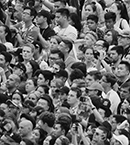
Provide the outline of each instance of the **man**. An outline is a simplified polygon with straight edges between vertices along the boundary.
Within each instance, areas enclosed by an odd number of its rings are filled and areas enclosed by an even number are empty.
[[[71,88],[68,95],[67,101],[70,106],[70,113],[76,115],[78,111],[79,102],[79,98],[81,95],[81,90],[80,89],[75,87],[76,88]]]
[[[19,127],[18,131],[20,135],[22,138],[23,139],[31,139],[31,134],[33,129],[33,125],[31,121],[27,120],[24,120],[19,123]]]
[[[37,35],[37,28],[33,23],[33,19],[35,18],[36,12],[33,8],[27,7],[25,7],[23,13],[23,20],[24,24],[22,26],[20,34],[17,29],[17,38],[20,44],[22,45],[29,42],[31,43],[36,40],[38,36]]]
[[[69,40],[64,40],[66,39],[62,40],[63,41],[59,44],[58,48],[64,55],[64,60],[66,67],[66,68],[69,72],[71,69],[72,63],[73,65],[76,61],[76,59],[70,55],[71,49],[72,51],[73,46],[72,42]]]
[[[69,10],[65,8],[62,8],[57,10],[55,15],[55,19],[58,25],[58,27],[57,25],[54,29],[55,33],[61,37],[61,38],[66,39],[64,38],[72,40],[74,43],[75,39],[76,41],[77,35],[78,34],[76,29],[72,26],[69,24],[69,14],[70,16]]]
[[[43,47],[47,48],[48,46],[48,44],[47,39],[48,41],[50,37],[55,35],[55,33],[53,29],[52,30],[50,26],[49,26],[51,22],[51,16],[49,15],[51,15],[48,11],[42,10],[38,13],[38,14],[36,18],[37,22],[37,25],[39,25],[40,31],[38,31],[38,38],[43,46]]]
[[[105,95],[106,93],[105,99],[106,97],[109,101],[110,99],[111,105],[111,107],[110,108],[112,112],[112,114],[117,114],[117,108],[120,102],[120,98],[117,93],[118,92],[116,92],[112,89],[116,82],[116,77],[111,73],[105,73],[103,76],[101,81],[103,82],[101,83],[104,89]]]
[[[122,57],[124,53],[124,50],[122,46],[114,46],[110,51],[110,57],[112,60],[112,70],[115,70],[121,61]]]
[[[33,59],[34,52],[35,48],[33,44],[29,43],[28,43],[24,45],[22,51],[23,62],[25,66],[31,59]]]
[[[46,134],[48,135],[52,135],[50,134],[54,132],[54,131],[53,127],[55,122],[55,115],[52,113],[45,111],[46,112],[42,113],[37,125],[39,127],[48,133]]]

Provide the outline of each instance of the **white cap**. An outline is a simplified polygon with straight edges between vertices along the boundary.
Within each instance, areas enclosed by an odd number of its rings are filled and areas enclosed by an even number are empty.
[[[113,137],[118,141],[122,144],[120,145],[129,145],[129,141],[127,137],[124,135],[119,135],[117,136],[113,134]]]

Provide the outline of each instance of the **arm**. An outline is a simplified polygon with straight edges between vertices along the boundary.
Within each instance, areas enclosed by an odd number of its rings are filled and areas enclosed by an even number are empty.
[[[49,2],[51,1],[46,0],[42,0],[42,2],[45,6],[51,10],[54,10],[54,3]]]

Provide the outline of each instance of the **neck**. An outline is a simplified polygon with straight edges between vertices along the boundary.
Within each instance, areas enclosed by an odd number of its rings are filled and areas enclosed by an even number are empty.
[[[25,23],[25,27],[28,28],[32,25],[32,21],[29,21]]]
[[[121,82],[124,82],[128,79],[129,75],[128,75],[126,76],[125,76],[118,78]]]
[[[69,105],[72,107],[70,108],[72,108],[78,105],[78,101],[74,104]]]
[[[68,21],[66,22],[59,26],[62,28],[67,28],[69,24]]]
[[[109,87],[108,87],[104,89],[104,92],[107,93],[112,89]]]
[[[26,60],[24,59],[23,63],[26,65],[29,61],[28,59]],[[31,60],[31,59],[30,58],[30,60]]]

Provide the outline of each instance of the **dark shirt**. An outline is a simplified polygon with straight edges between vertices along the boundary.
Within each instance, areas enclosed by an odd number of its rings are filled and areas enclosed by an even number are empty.
[[[49,40],[50,37],[55,35],[55,31],[48,26],[46,29],[41,29],[40,27],[40,31],[42,35],[45,40]]]

